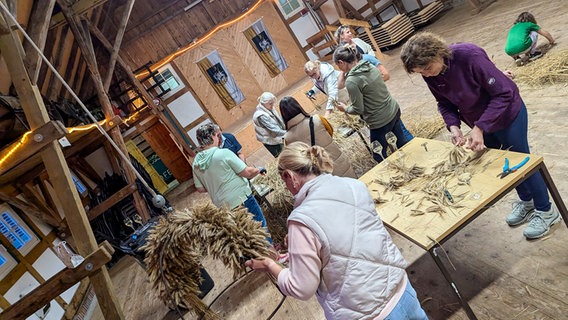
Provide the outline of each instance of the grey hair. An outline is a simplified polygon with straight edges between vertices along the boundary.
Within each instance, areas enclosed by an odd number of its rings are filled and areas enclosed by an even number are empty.
[[[258,98],[258,102],[262,104],[265,104],[270,102],[276,100],[276,96],[273,93],[269,92],[265,92],[259,97]]]
[[[196,132],[196,137],[199,143],[202,147],[208,146],[214,143],[213,138],[217,132],[221,131],[220,130],[219,126],[213,123],[208,123],[199,127]]]
[[[306,62],[304,66],[304,70],[306,73],[310,73],[316,70],[319,70],[321,63],[319,60],[313,60],[315,61],[310,61]]]

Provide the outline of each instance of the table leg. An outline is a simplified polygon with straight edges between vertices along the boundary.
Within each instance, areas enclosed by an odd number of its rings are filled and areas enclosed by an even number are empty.
[[[361,130],[356,130],[357,133],[361,139],[367,149],[371,154],[372,156],[373,154],[373,152],[368,144],[366,139],[360,131]]]
[[[434,260],[436,264],[441,271],[447,281],[453,289],[459,301],[467,315],[470,320],[477,320],[477,318],[470,307],[467,301],[463,299],[459,291],[450,274],[443,264],[439,257],[437,252],[438,246],[435,246],[428,251]]]
[[[566,224],[568,228],[568,211],[560,195],[560,194],[553,181],[548,170],[547,170],[546,166],[543,161],[539,166],[539,170],[545,182],[555,204],[558,209],[560,214],[564,220],[565,224]]]

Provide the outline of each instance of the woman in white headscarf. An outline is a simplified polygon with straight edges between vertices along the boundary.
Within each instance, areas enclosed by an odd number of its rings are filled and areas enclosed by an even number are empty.
[[[256,110],[253,116],[253,120],[257,140],[262,143],[273,156],[277,157],[283,149],[283,138],[286,132],[284,122],[280,114],[273,108],[276,104],[276,96],[269,92],[264,92],[258,99],[259,104],[257,105]]]

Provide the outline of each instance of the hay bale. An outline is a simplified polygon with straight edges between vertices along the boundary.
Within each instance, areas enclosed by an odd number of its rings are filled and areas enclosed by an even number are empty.
[[[536,60],[516,69],[515,74],[515,82],[526,84],[530,86],[541,86],[568,82],[568,49],[562,51],[547,53],[545,57]]]

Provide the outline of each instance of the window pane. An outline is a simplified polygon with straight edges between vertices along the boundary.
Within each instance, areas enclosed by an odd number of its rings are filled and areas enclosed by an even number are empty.
[[[290,1],[290,4],[292,8],[292,10],[294,10],[300,7],[300,5],[298,1],[297,0],[294,0]]]
[[[0,206],[1,211],[0,218],[0,231],[10,242],[13,246],[23,254],[27,254],[31,249],[39,240],[24,223],[20,221],[18,217],[5,205]]]

